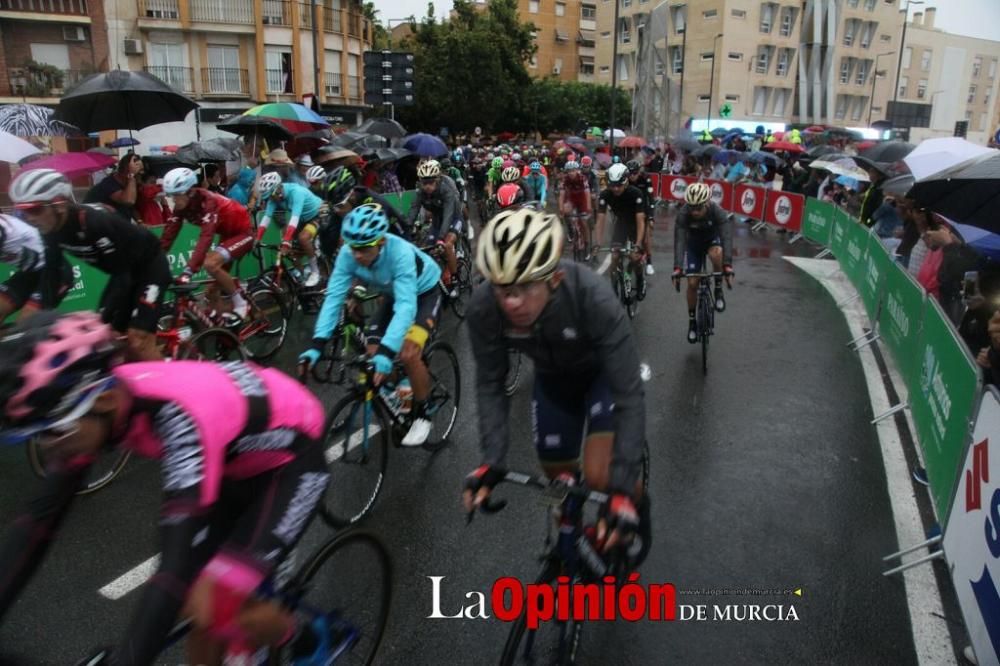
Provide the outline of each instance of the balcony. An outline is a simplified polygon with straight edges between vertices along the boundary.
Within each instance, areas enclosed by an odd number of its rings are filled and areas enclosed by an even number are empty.
[[[60,97],[63,93],[76,85],[79,81],[93,73],[93,70],[59,70],[58,74],[33,71],[23,67],[18,68],[8,68],[8,78],[10,82],[10,92],[11,96],[28,97]]]
[[[249,84],[248,69],[209,67],[201,69],[202,77],[202,95],[209,97],[249,97]]]
[[[342,33],[342,10],[339,8],[324,7],[323,17],[324,23],[324,31],[332,33]]]
[[[324,75],[324,89],[327,97],[342,97],[342,87],[341,74],[338,72],[326,72]]]
[[[288,0],[263,0],[262,5],[262,21],[264,25],[281,26],[292,26],[292,2]]]
[[[307,2],[300,2],[299,7],[299,13],[300,27],[311,30],[313,23],[313,16],[311,4]]]
[[[24,12],[38,14],[54,14],[64,16],[89,16],[87,0],[0,0],[0,12]]]
[[[238,24],[251,25],[255,23],[253,0],[190,0],[190,16],[192,21],[197,22]],[[264,0],[264,12],[265,20],[268,15],[268,7],[276,0]]]
[[[362,38],[362,23],[360,14],[353,12],[348,12],[347,19],[347,32],[350,37]]]
[[[290,70],[276,69],[265,69],[266,94],[270,95],[277,94],[294,94],[292,73]]]
[[[187,67],[165,66],[147,66],[143,69],[148,73],[158,78],[167,84],[176,91],[184,93],[190,93],[194,91],[193,82],[192,68]]]
[[[138,15],[140,19],[145,18],[173,20],[179,20],[179,0],[139,0],[138,7]]]

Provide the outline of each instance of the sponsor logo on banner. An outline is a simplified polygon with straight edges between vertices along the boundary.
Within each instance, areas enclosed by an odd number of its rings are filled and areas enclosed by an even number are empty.
[[[723,201],[725,193],[724,189],[721,183],[715,182],[711,184],[711,198],[714,203],[721,205]]]
[[[782,226],[786,226],[792,214],[792,204],[789,197],[782,195],[775,200],[774,213],[776,221]]]
[[[674,178],[671,182],[670,186],[671,196],[676,199],[684,199],[686,191],[688,185],[687,182],[679,178]]]
[[[756,196],[755,191],[749,188],[744,190],[740,203],[741,208],[744,213],[749,215],[753,213],[755,209],[757,201],[756,200]]]

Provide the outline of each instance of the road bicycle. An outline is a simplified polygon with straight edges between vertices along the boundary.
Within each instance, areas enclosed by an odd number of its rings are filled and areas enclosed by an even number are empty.
[[[325,515],[336,527],[354,524],[370,512],[384,483],[390,443],[397,448],[413,421],[412,400],[396,388],[405,375],[399,360],[381,388],[374,385],[375,368],[367,356],[363,328],[346,316],[344,330],[332,337],[325,347],[317,364],[322,368],[318,376],[328,378],[353,372],[353,382],[347,388],[347,394],[328,411],[325,427],[324,445],[327,461],[335,480],[325,498]],[[435,339],[433,332],[421,356],[431,377],[431,389],[425,404],[427,417],[432,423],[431,434],[422,448],[432,452],[444,448],[456,422],[461,398],[461,375],[457,355],[448,343]],[[335,367],[338,363],[344,366],[343,374],[325,369]],[[331,357],[338,358],[331,367]]]
[[[625,309],[630,319],[634,319],[638,311],[638,302],[644,298],[646,287],[643,260],[634,260],[633,255],[636,247],[630,239],[625,244],[613,243],[607,251],[612,254],[611,265],[609,274],[613,290]],[[627,258],[627,263],[622,261],[622,254]]]
[[[590,251],[591,242],[590,238],[589,215],[581,212],[574,208],[573,212],[563,217],[563,223],[566,230],[566,244],[571,248],[574,261],[579,262],[587,261]]]
[[[703,374],[707,374],[708,366],[708,351],[710,338],[714,335],[715,315],[715,299],[713,295],[713,282],[725,275],[719,272],[683,273],[675,278],[675,288],[680,291],[680,278],[698,278],[698,285],[695,315],[695,320],[697,339],[701,344]]]
[[[439,286],[446,303],[459,319],[464,319],[468,300],[474,287],[473,281],[472,252],[468,234],[463,232],[458,234],[455,246],[457,265],[456,273],[451,276],[443,243],[425,244],[419,248],[436,260],[442,271]],[[416,229],[418,238],[426,232],[427,226],[421,226]]]
[[[392,595],[393,571],[391,559],[386,548],[374,534],[359,530],[347,530],[328,540],[312,553],[304,565],[286,582],[276,582],[277,574],[263,584],[257,592],[257,598],[277,602],[294,616],[299,625],[319,633],[326,642],[324,659],[314,663],[333,664],[373,664],[387,624]],[[248,660],[244,654],[227,651],[225,663],[276,664],[292,664],[292,656],[288,646],[278,648],[262,648]],[[185,620],[176,625],[167,637],[163,648],[164,652],[184,639],[191,630],[192,621]],[[109,652],[101,651],[82,663],[91,666],[110,663]]]
[[[259,276],[249,279],[247,289],[251,294],[263,289],[270,290],[280,302],[283,318],[288,321],[296,309],[310,315],[317,314],[321,308],[326,292],[326,281],[322,278],[317,285],[310,287],[305,286],[305,277],[301,260],[304,255],[295,250],[282,254],[280,250],[281,245],[261,243],[252,252],[259,265]],[[321,276],[329,277],[330,272],[329,259],[317,253],[317,260]],[[265,263],[263,250],[275,252],[273,263],[269,266]]]

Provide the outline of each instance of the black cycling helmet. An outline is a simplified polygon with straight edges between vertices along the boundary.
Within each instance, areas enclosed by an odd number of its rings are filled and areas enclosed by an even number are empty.
[[[332,170],[327,176],[325,180],[324,190],[327,202],[334,204],[338,204],[347,199],[358,185],[357,180],[353,172],[342,165]]]
[[[640,164],[637,160],[633,160],[627,161],[626,166],[630,174],[635,174],[639,172],[641,168]]]

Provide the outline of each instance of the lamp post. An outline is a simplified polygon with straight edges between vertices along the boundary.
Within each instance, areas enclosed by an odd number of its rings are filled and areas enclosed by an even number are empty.
[[[891,51],[875,55],[875,65],[872,77],[872,90],[867,124],[870,129],[871,125],[872,112],[874,103],[876,81],[879,75],[878,64],[879,58],[886,56],[893,55],[896,51]]]
[[[905,51],[905,41],[908,18],[908,13],[910,5],[920,5],[924,4],[923,0],[907,0],[907,4],[903,11],[904,17],[900,42],[896,76],[895,78],[893,96],[892,102],[895,108],[898,97],[899,81],[901,73],[902,58]],[[893,125],[896,125],[893,119]]]
[[[723,36],[723,33],[718,33],[713,40],[713,49],[710,82],[710,91],[708,109],[706,121],[706,130],[710,130],[710,123],[714,92],[714,79],[716,64],[717,40]]]
[[[619,8],[621,0],[614,0],[614,23],[612,33],[613,46],[612,63],[612,79],[610,109],[609,138],[609,154],[614,156],[615,142],[615,125],[617,86],[617,75],[618,65],[617,61],[618,53],[618,43],[619,35],[618,31],[619,23]]]

